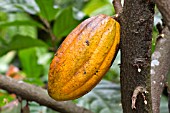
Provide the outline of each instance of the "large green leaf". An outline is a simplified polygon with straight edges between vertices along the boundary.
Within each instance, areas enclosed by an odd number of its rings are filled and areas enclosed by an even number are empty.
[[[114,11],[113,6],[110,2],[107,1],[109,0],[90,0],[92,1],[88,1],[90,2],[84,7],[83,12],[88,15],[90,16],[99,15],[97,14],[102,14],[113,15]]]
[[[8,20],[1,22],[0,23],[0,34],[3,39],[8,42],[10,42],[11,39],[16,35],[21,34],[19,35],[29,36],[33,38],[36,38],[37,36],[37,32],[38,30],[36,26],[41,27],[39,28],[43,28],[44,27],[40,24],[36,22],[31,19],[30,18],[27,14],[23,13],[18,13],[20,12],[13,14],[9,14]]]
[[[104,80],[102,80],[94,89],[84,96],[79,99],[78,100],[78,105],[86,107],[86,108],[91,110],[95,113],[122,113],[121,103],[120,98],[120,86],[116,84],[114,84],[108,81]]]
[[[42,65],[39,65],[38,63],[38,59],[36,53],[36,49],[34,48],[30,48],[28,49],[20,50],[19,53],[19,58],[21,62],[22,66],[22,70],[27,74],[25,75],[29,78],[39,78],[42,73],[43,69]]]
[[[19,20],[14,20],[16,21],[7,21],[3,22],[5,21],[1,22],[0,23],[0,28],[14,26],[35,26],[40,28],[44,28],[43,25],[35,21],[31,20],[21,20],[23,21]]]
[[[0,14],[0,21],[4,21],[7,20],[8,16],[7,18],[7,13],[1,11]],[[1,9],[0,8],[0,10],[1,10]]]
[[[41,16],[49,21],[53,20],[55,17],[59,9],[57,8],[56,10],[54,7],[54,0],[35,0],[40,9],[40,14],[39,12],[40,16]]]
[[[0,56],[1,56],[8,52],[12,50],[18,50],[27,48],[40,46],[41,47],[47,47],[47,46],[43,41],[36,39],[34,39],[28,36],[17,35],[16,34],[8,44],[1,44],[0,47]]]
[[[80,22],[73,17],[73,11],[71,7],[69,7],[61,11],[59,15],[57,17],[54,24],[53,31],[56,37],[60,38],[61,37],[67,36],[70,31],[71,33],[71,29],[72,31]]]
[[[44,75],[42,79],[43,81],[47,82],[48,80],[48,76],[49,68],[51,61],[52,57],[53,59],[54,53],[52,52],[47,52],[49,51],[48,48],[37,48],[36,51],[37,49],[36,53],[38,58],[38,63],[42,65],[43,67],[43,75]]]

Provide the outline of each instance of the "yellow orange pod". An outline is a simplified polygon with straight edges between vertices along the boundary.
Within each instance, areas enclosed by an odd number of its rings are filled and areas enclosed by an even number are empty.
[[[66,100],[70,100],[78,98],[87,93],[99,82],[109,69],[111,65],[112,61],[116,55],[118,47],[120,40],[120,27],[119,23],[109,16],[103,15],[98,15],[85,20],[74,29],[66,38],[60,46],[55,55],[51,63],[49,72],[48,83],[48,92],[51,97],[56,100],[62,101]]]

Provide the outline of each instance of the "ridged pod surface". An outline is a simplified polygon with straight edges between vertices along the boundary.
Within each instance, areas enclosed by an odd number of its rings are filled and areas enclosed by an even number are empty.
[[[66,38],[60,46],[55,55],[51,63],[49,72],[48,89],[49,94],[53,99],[62,101],[66,100],[70,100],[78,98],[87,93],[99,82],[109,69],[112,62],[117,53],[118,47],[120,40],[120,27],[119,23],[115,21],[112,17],[104,15],[98,15],[85,20],[74,29]]]

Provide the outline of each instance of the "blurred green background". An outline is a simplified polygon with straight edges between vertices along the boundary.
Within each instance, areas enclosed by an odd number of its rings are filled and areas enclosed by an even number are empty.
[[[22,80],[28,83],[40,86],[45,88],[48,80],[48,73],[49,65],[53,57],[55,52],[66,36],[81,22],[87,18],[95,15],[102,14],[113,15],[115,14],[113,6],[111,0],[0,0],[0,74],[12,77],[18,80]],[[73,100],[73,102],[79,105],[91,110],[95,113],[121,113],[122,111],[120,99],[120,86],[119,82],[120,70],[119,66],[120,62],[120,52],[119,52],[116,59],[108,72],[101,82],[89,93],[82,97],[76,100]],[[16,95],[12,94],[8,94],[5,90],[0,90],[0,113],[20,113],[21,110],[32,113],[58,113],[44,106],[41,106],[35,102],[28,102],[24,100],[18,102]],[[167,102],[167,97],[162,95],[161,108],[161,113],[168,113]],[[156,11],[154,24],[155,25],[159,22],[161,22],[161,16],[156,7],[155,9]],[[152,49],[154,52],[155,41],[158,33],[154,25],[153,30],[153,38]]]

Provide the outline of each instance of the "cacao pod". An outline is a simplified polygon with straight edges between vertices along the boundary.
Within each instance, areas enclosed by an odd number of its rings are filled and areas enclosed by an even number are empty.
[[[90,18],[84,21],[75,28],[66,38],[60,46],[55,55],[50,65],[48,85],[48,92],[51,97],[56,100],[70,100],[78,98],[83,95],[89,92],[102,78],[108,70],[111,64],[113,59],[116,55],[118,47],[120,40],[120,27],[119,23],[109,16],[103,15],[99,15]]]

